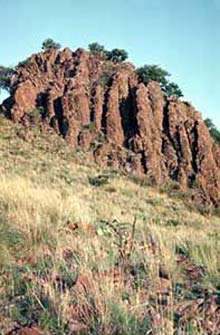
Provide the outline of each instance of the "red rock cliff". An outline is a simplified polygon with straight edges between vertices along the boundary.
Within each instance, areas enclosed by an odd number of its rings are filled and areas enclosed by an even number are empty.
[[[107,164],[138,173],[146,174],[155,184],[163,184],[171,179],[180,183],[181,187],[185,189],[196,184],[200,191],[200,199],[215,205],[220,205],[220,150],[214,144],[200,115],[189,103],[167,98],[161,90],[157,83],[152,82],[147,86],[138,82],[134,67],[131,63],[114,64],[92,55],[79,48],[75,53],[68,49],[62,51],[52,50],[31,56],[26,64],[18,68],[17,72],[12,79],[12,95],[3,104],[4,113],[13,120],[28,124],[34,109],[41,107],[42,124],[51,126],[75,148],[80,147],[86,150],[91,150],[96,161],[101,164]]]

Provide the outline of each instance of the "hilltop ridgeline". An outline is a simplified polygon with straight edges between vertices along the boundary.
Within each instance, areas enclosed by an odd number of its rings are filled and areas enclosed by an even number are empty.
[[[158,83],[150,82],[147,86],[139,80],[134,66],[130,63],[116,63],[80,49],[73,52],[67,48],[61,51],[52,49],[33,55],[23,64],[18,67],[11,79],[11,96],[3,102],[2,108],[5,115],[16,122],[21,122],[27,127],[36,122],[40,123],[42,129],[53,128],[59,134],[63,136],[74,149],[80,148],[89,152],[99,164],[122,168],[130,173],[134,172],[141,175],[146,175],[151,182],[160,185],[172,180],[179,183],[181,189],[185,190],[196,187],[199,200],[217,206],[220,202],[220,150],[210,137],[209,132],[200,114],[188,103],[175,98],[170,98],[165,95]]]

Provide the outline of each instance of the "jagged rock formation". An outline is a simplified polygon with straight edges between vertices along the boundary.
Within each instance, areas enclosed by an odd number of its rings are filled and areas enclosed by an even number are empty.
[[[41,113],[42,125],[46,127],[51,126],[68,141],[73,148],[79,147],[92,152],[96,161],[101,164],[110,164],[115,167],[120,167],[129,171],[147,175],[155,184],[161,184],[171,180],[177,181],[184,190],[197,184],[200,198],[206,202],[216,205],[220,205],[220,150],[215,146],[203,121],[200,114],[188,103],[175,99],[167,98],[161,90],[159,84],[152,82],[146,87],[143,83],[139,83],[133,65],[129,63],[114,64],[99,57],[90,54],[81,49],[74,52],[67,48],[62,51],[51,50],[31,56],[25,65],[20,66],[12,79],[12,94],[3,104],[4,113],[13,120],[28,125],[32,119],[34,109],[41,107]]]

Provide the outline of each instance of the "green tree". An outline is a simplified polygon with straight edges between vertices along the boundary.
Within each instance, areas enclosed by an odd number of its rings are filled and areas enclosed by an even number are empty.
[[[60,49],[61,47],[61,45],[53,40],[54,39],[49,38],[47,39],[45,39],[42,44],[42,48],[43,50],[56,49]]]
[[[214,124],[212,120],[209,118],[205,119],[204,121],[206,125],[209,130],[211,136],[214,140],[216,143],[220,144],[220,132]]]
[[[183,97],[183,94],[181,90],[177,84],[173,82],[168,83],[165,87],[165,91],[167,95],[167,96],[172,97],[176,97],[178,98]]]
[[[161,68],[160,66],[156,65],[144,65],[144,66],[137,69],[137,71],[136,71],[139,78],[140,82],[142,82],[146,85],[151,81],[155,81],[159,83],[163,89],[168,85],[168,81],[167,77],[171,76],[170,75],[167,71]]]
[[[14,73],[14,69],[9,67],[0,66],[0,89],[4,89],[5,90],[10,91],[11,85],[11,78]]]
[[[95,42],[88,45],[88,47],[90,52],[95,55],[105,55],[106,52],[104,46],[99,44],[100,43]]]
[[[114,49],[111,51],[109,51],[106,53],[107,59],[112,61],[116,63],[125,61],[128,57],[128,53],[123,49]]]
[[[151,81],[155,81],[159,83],[162,89],[166,94],[167,96],[171,97],[171,96],[179,98],[183,96],[183,94],[181,90],[177,84],[173,82],[170,82],[168,79],[170,76],[169,72],[168,72],[159,66],[157,65],[144,65],[136,70],[137,76],[138,74],[139,81],[145,84],[146,85]]]

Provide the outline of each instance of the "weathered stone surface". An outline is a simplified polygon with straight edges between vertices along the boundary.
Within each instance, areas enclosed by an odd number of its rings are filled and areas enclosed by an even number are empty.
[[[157,83],[152,82],[147,86],[138,82],[133,65],[129,63],[115,64],[104,60],[100,57],[96,57],[81,49],[74,52],[67,48],[62,51],[52,50],[44,52],[31,56],[26,65],[21,66],[13,77],[11,97],[4,102],[2,107],[6,115],[16,122],[23,122],[27,126],[33,109],[41,107],[42,124],[53,127],[55,131],[64,137],[73,148],[80,147],[85,150],[92,151],[94,158],[100,164],[122,168],[129,172],[145,174],[156,184],[161,184],[171,180],[178,182],[183,190],[196,185],[200,190],[199,195],[201,200],[215,205],[220,205],[220,149],[214,144],[200,115],[189,103],[166,97]]]

